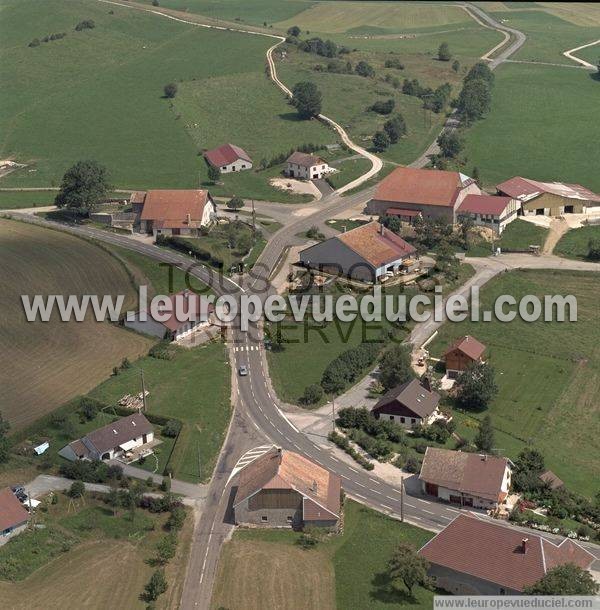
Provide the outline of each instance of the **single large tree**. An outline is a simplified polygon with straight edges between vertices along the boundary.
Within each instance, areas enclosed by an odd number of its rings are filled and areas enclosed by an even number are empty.
[[[457,110],[462,117],[468,121],[476,120],[484,116],[490,110],[491,104],[491,92],[489,82],[481,78],[478,78],[466,81],[459,95],[457,106]]]
[[[216,184],[219,180],[221,175],[221,172],[219,168],[215,166],[211,165],[209,165],[208,170],[208,176],[209,180],[212,184]]]
[[[296,83],[293,89],[291,104],[297,109],[299,116],[303,119],[308,119],[318,115],[321,111],[322,101],[322,95],[314,83],[306,81]]]
[[[390,143],[390,139],[386,131],[377,131],[373,137],[373,149],[377,152],[383,152],[388,147]]]
[[[387,350],[380,359],[380,381],[386,390],[388,390],[396,386],[406,382],[414,377],[411,366],[411,358],[410,349],[404,345],[397,345]]]
[[[495,443],[494,434],[491,417],[488,413],[483,419],[479,425],[479,428],[474,440],[476,447],[481,451],[488,453],[492,452]]]
[[[437,139],[437,143],[444,157],[451,158],[455,158],[459,155],[463,148],[464,144],[457,132],[453,130],[454,131],[443,131]]]
[[[475,363],[460,374],[456,382],[456,396],[459,403],[463,408],[480,411],[488,407],[490,402],[497,393],[498,389],[495,381],[493,368],[488,363]]]
[[[391,143],[396,143],[401,137],[405,135],[407,131],[406,124],[402,115],[400,114],[395,114],[394,116],[386,121],[383,126],[383,129],[387,135]]]
[[[448,61],[452,58],[452,54],[450,52],[449,46],[447,42],[442,42],[439,47],[438,50],[438,59],[441,61]]]
[[[427,586],[429,580],[427,574],[429,563],[423,557],[419,556],[414,548],[409,544],[401,541],[398,545],[388,563],[387,569],[389,577],[393,581],[401,581],[404,585],[411,596],[413,588],[418,585]]]
[[[60,190],[55,199],[55,204],[60,208],[66,208],[83,213],[88,213],[93,210],[101,200],[106,198],[110,187],[106,168],[91,159],[87,161],[80,161],[66,171],[62,180]]]
[[[167,590],[168,586],[163,569],[159,569],[154,572],[145,587],[145,601],[154,601]]]
[[[228,209],[237,210],[242,208],[245,204],[244,200],[237,196],[233,196],[226,204]]]
[[[596,595],[599,591],[599,586],[594,580],[589,572],[571,563],[568,563],[551,569],[538,581],[531,586],[525,589],[525,593],[531,595]]]

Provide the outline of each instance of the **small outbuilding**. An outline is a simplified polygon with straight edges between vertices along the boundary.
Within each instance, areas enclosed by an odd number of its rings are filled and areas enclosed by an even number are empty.
[[[564,487],[564,483],[555,473],[550,470],[545,470],[539,475],[539,479],[545,484],[549,486],[553,490],[558,489]]]
[[[204,157],[208,164],[219,169],[221,173],[226,173],[237,172],[251,169],[253,164],[251,158],[245,150],[238,146],[227,143],[217,148],[209,150],[204,153]]]
[[[296,151],[290,155],[286,161],[285,175],[292,178],[305,179],[305,180],[320,179],[328,173],[332,171],[328,164],[320,157]]]
[[[431,389],[428,380],[413,379],[390,390],[376,403],[371,412],[376,419],[389,420],[409,428],[418,424],[428,425],[440,417],[439,407],[440,395]]]
[[[460,373],[464,371],[470,366],[479,362],[483,362],[483,358],[486,348],[483,344],[470,335],[466,335],[459,338],[445,351],[444,357],[446,369],[446,374],[449,379],[456,379]]]
[[[0,545],[4,544],[11,537],[21,532],[26,528],[29,517],[29,513],[23,506],[9,487],[0,490]]]

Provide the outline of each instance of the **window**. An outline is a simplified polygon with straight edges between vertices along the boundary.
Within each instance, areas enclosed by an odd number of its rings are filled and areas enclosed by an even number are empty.
[[[261,517],[261,521],[264,522],[268,522],[268,516],[266,515],[262,515]]]
[[[243,163],[241,166],[241,169],[245,169],[246,167],[245,163],[244,165]]]
[[[222,170],[226,170],[227,166],[222,166],[221,170],[222,168]]]
[[[390,421],[393,421],[395,419],[394,415],[390,415],[389,417]]]
[[[287,516],[287,521],[288,523],[292,523],[293,519],[294,518],[290,515]]]
[[[400,417],[400,421],[401,423],[405,423],[405,417]]]

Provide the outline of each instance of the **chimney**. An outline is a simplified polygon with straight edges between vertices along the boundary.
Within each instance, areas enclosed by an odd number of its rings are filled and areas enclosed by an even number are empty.
[[[385,228],[383,224],[380,224],[380,233],[383,237],[385,230]]]
[[[524,555],[527,551],[527,548],[528,538],[523,538],[522,541],[521,546],[521,550]]]
[[[430,392],[432,391],[431,385],[431,381],[429,377],[430,376],[425,375],[421,380],[421,384],[423,388]]]
[[[487,460],[487,456],[488,458],[487,454],[483,454],[482,457],[482,461],[486,462]]]
[[[191,223],[191,215],[192,214],[188,213],[186,215],[186,222],[189,226]]]

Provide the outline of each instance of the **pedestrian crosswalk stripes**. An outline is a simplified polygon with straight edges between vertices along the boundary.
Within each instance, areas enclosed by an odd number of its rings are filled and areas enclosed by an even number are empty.
[[[255,351],[260,351],[260,346],[254,345],[247,346],[241,345],[243,346],[235,346],[234,348],[234,352]]]

